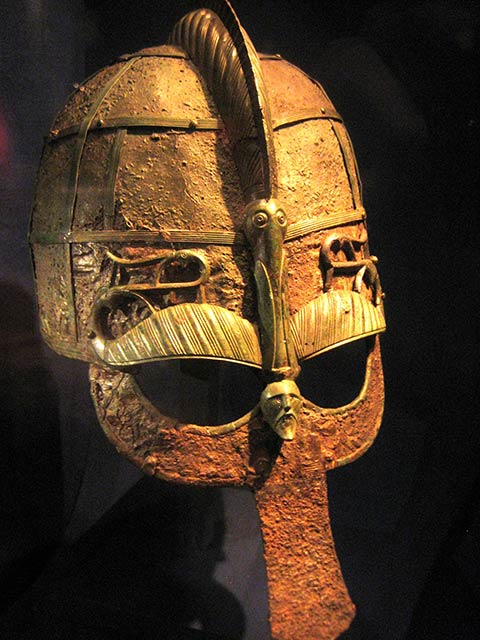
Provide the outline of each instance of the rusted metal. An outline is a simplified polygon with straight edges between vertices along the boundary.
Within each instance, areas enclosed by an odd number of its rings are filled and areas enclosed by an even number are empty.
[[[52,126],[40,166],[31,233],[42,334],[58,353],[90,362],[91,393],[102,428],[118,450],[147,473],[173,482],[245,487],[254,490],[261,522],[269,584],[271,634],[278,640],[332,640],[348,627],[354,613],[336,556],[328,516],[325,471],[357,459],[372,443],[379,427],[383,408],[383,383],[378,334],[385,330],[382,293],[374,256],[370,255],[357,166],[344,124],[320,85],[278,56],[259,56],[228,2],[218,0],[184,17],[173,30],[171,43],[124,56],[80,85]],[[191,359],[238,363],[262,373],[263,390],[245,413],[219,425],[179,420],[176,409],[170,415],[148,400],[138,384],[139,368],[148,363]],[[349,405],[323,408],[303,395],[299,374],[303,361],[362,338],[367,346],[363,386]]]

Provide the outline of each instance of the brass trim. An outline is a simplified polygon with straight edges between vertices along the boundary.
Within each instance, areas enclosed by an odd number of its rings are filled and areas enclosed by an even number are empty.
[[[246,203],[259,199],[276,198],[278,182],[274,140],[269,100],[260,60],[253,44],[242,26],[230,3],[213,0],[202,0],[203,7],[184,16],[175,26],[170,37],[171,42],[180,46],[190,54],[194,63],[206,81],[219,111],[227,126],[228,137],[232,146],[243,192]]]
[[[117,58],[117,61],[128,61],[134,58],[154,57],[184,59],[189,59],[189,56],[184,52],[180,51],[176,52],[172,51],[167,53],[168,52],[140,52],[123,54]]]
[[[193,358],[227,361],[257,368],[261,367],[262,357],[257,332],[253,324],[225,308],[203,303],[185,303],[157,310],[126,333],[117,338],[107,338],[103,336],[99,318],[102,308],[110,306],[112,297],[130,293],[130,291],[109,290],[95,302],[92,317],[92,330],[91,346],[96,355],[105,365],[122,367],[161,360]]]
[[[120,68],[116,74],[110,79],[102,89],[94,102],[91,106],[89,112],[80,125],[72,156],[67,191],[67,200],[65,226],[71,230],[73,225],[76,201],[77,200],[79,175],[81,162],[88,132],[92,122],[102,102],[113,87],[133,64],[134,58]],[[72,264],[73,258],[71,252],[71,247],[69,247],[66,262],[66,268],[67,272],[66,277],[69,282],[68,295],[68,312],[73,321],[75,335],[78,340],[78,330],[75,295],[75,288]]]
[[[291,224],[287,229],[285,240],[287,242],[309,234],[313,232],[325,230],[346,224],[352,224],[364,222],[366,215],[364,207],[359,207],[350,211],[327,214],[323,217],[319,217],[308,220],[304,220]]]
[[[138,230],[119,231],[113,230],[75,230],[65,233],[36,233],[31,235],[30,240],[31,244],[52,244],[96,242],[127,244],[132,243],[159,243],[157,242],[188,244],[206,244],[230,246],[234,245],[249,246],[243,232],[222,231],[199,231],[172,229],[165,229],[156,231]],[[291,241],[314,232],[325,230],[346,224],[356,224],[364,221],[366,216],[364,208],[359,208],[351,211],[327,214],[323,217],[300,221],[289,226],[286,233],[285,241]]]
[[[215,231],[198,231],[165,229],[157,231],[149,231],[133,230],[125,231],[107,230],[89,231],[77,230],[63,234],[36,234],[30,238],[30,242],[37,244],[54,244],[92,242],[113,242],[120,243],[149,242],[160,242],[194,244],[241,245],[247,245],[243,232]],[[363,208],[350,213],[332,214],[326,219],[314,219],[293,224],[287,231],[286,241],[290,241],[316,231],[325,230],[343,224],[351,224],[361,222],[366,218]]]
[[[113,228],[115,212],[115,189],[122,148],[127,130],[123,128],[116,131],[114,141],[110,153],[107,182],[105,183],[104,196],[104,229]]]
[[[204,131],[219,130],[224,128],[221,118],[201,118],[197,119],[187,118],[181,118],[165,116],[122,116],[124,117],[108,118],[102,119],[96,122],[94,126],[90,127],[88,131],[103,130],[115,128],[119,128],[132,129],[130,128],[177,129],[195,131],[199,130]],[[81,125],[74,125],[58,131],[52,131],[47,138],[47,142],[52,142],[78,133],[80,129]]]
[[[99,131],[118,128],[133,129],[137,128],[166,129],[177,129],[191,131],[207,131],[224,130],[224,125],[221,118],[202,118],[196,119],[167,116],[123,116],[112,118],[105,118],[98,121],[88,129],[88,132],[97,130]],[[332,109],[325,109],[321,111],[315,110],[295,113],[281,118],[273,119],[272,124],[274,131],[310,120],[334,120],[342,124],[343,120],[339,113]],[[76,124],[61,130],[52,130],[46,138],[46,142],[54,142],[66,137],[78,134],[82,125]]]
[[[129,53],[123,54],[116,59],[119,61],[131,60],[131,58],[150,57],[175,58],[184,59],[190,59],[190,56],[185,52],[178,51],[178,53],[174,52],[167,53],[159,52],[143,52]],[[273,54],[263,53],[258,53],[259,60],[283,60],[281,54],[277,53]]]
[[[110,79],[102,89],[90,109],[87,115],[77,129],[78,134],[73,155],[72,160],[68,192],[70,202],[67,207],[69,211],[68,222],[68,228],[71,229],[74,216],[74,212],[77,194],[79,169],[88,132],[101,104],[110,91],[132,65],[136,59],[132,59],[120,68],[116,74]]]
[[[353,291],[333,290],[310,301],[291,317],[291,333],[296,352],[299,360],[303,361],[359,339],[384,332],[386,328],[383,307],[368,301],[360,293]]]
[[[358,168],[351,141],[344,126],[332,119],[331,126],[337,140],[342,155],[343,161],[350,185],[353,207],[358,209],[362,204],[362,189],[359,177]]]
[[[260,406],[258,403],[253,409],[237,419],[231,422],[218,425],[200,425],[192,424],[178,425],[177,429],[185,433],[193,433],[202,436],[216,437],[228,434],[240,428],[248,425],[252,419],[260,414]]]
[[[261,53],[256,52],[260,60],[275,60],[280,61],[284,60],[281,55],[282,54],[277,53],[273,54]]]
[[[165,229],[156,231],[132,230],[127,231],[107,230],[101,230],[91,231],[75,230],[65,233],[37,233],[29,238],[32,244],[61,244],[66,243],[70,244],[92,242],[128,244],[133,243],[158,243],[162,242],[170,244],[176,243],[191,244],[240,245],[247,245],[242,232],[237,233],[226,231],[196,231],[172,229]]]
[[[273,128],[275,131],[279,129],[301,123],[306,121],[324,119],[337,121],[343,124],[343,119],[339,113],[333,109],[322,108],[319,112],[317,109],[296,112],[282,118],[273,119]]]

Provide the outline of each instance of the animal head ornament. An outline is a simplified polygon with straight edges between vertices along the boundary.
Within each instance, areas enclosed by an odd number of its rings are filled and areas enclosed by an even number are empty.
[[[173,29],[169,44],[123,56],[78,87],[55,122],[45,144],[39,172],[30,237],[34,261],[41,327],[45,340],[58,353],[90,362],[91,394],[102,426],[115,447],[146,472],[175,482],[246,486],[255,490],[262,525],[269,582],[272,633],[278,638],[334,638],[349,625],[354,610],[342,580],[328,523],[324,471],[357,458],[372,443],[382,418],[383,386],[378,337],[385,328],[381,288],[374,256],[370,255],[356,162],[344,124],[320,85],[279,56],[258,54],[228,2],[213,1],[185,16]],[[257,371],[264,386],[247,412],[223,423],[200,424],[160,409],[145,396],[138,383],[141,368],[171,360],[189,363],[214,361],[236,363]],[[362,390],[347,405],[324,408],[303,396],[299,373],[304,361],[361,339],[367,344]],[[316,560],[312,569],[299,568],[307,552]],[[289,551],[276,547],[288,533]]]

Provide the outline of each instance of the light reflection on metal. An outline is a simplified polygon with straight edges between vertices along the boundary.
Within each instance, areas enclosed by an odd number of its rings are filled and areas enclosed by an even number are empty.
[[[31,237],[42,334],[57,352],[90,362],[91,391],[100,423],[115,447],[147,473],[175,482],[244,486],[254,490],[261,522],[269,585],[271,634],[278,640],[326,640],[338,637],[349,625],[355,612],[340,572],[329,524],[325,471],[357,459],[372,443],[380,424],[383,407],[383,383],[378,334],[385,330],[382,292],[374,256],[370,256],[357,167],[345,125],[320,86],[280,57],[258,55],[228,2],[217,0],[185,16],[173,30],[170,44],[123,56],[78,87],[54,123],[45,144],[32,218]],[[169,359],[208,359],[241,364],[259,372],[265,385],[257,404],[233,421],[215,425],[184,424],[174,415],[164,415],[143,394],[135,379],[136,366]],[[343,407],[323,408],[304,397],[296,381],[302,361],[362,338],[367,349],[364,383],[356,398]]]

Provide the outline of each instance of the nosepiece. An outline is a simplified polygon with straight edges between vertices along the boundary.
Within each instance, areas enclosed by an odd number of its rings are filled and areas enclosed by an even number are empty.
[[[296,432],[298,417],[302,409],[303,403],[299,388],[293,380],[284,379],[267,385],[261,394],[260,405],[264,419],[279,436],[284,440],[293,440]]]

